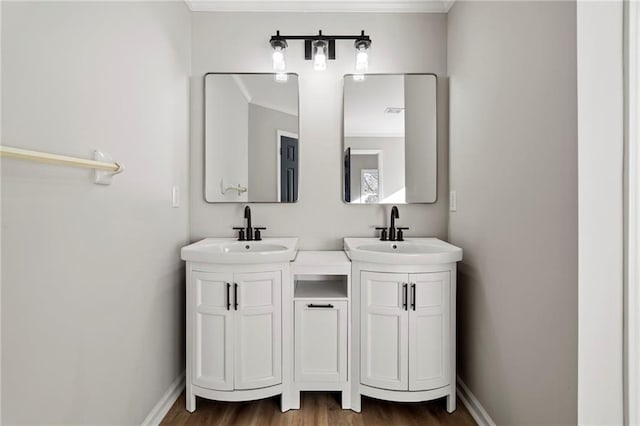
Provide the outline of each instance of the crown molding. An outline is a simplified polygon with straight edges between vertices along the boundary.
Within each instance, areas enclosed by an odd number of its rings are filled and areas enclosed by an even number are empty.
[[[386,0],[345,0],[261,0],[184,0],[190,10],[197,12],[311,12],[338,13],[447,13],[453,4],[455,0],[402,0],[398,1]]]

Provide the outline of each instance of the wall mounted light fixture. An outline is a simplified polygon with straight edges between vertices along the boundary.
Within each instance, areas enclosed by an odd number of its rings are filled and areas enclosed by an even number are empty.
[[[356,73],[363,73],[367,71],[368,65],[368,50],[371,44],[371,38],[362,30],[360,35],[323,35],[321,29],[317,35],[281,35],[279,30],[270,39],[270,45],[274,49],[273,56],[273,69],[278,73],[284,73],[286,68],[285,64],[284,53],[287,46],[287,40],[303,40],[305,44],[305,60],[313,60],[314,70],[321,71],[326,69],[327,64],[327,60],[335,60],[335,44],[336,40],[355,40],[356,58]]]

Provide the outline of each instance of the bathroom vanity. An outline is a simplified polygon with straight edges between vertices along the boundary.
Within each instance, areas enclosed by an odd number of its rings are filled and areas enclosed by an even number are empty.
[[[462,250],[436,238],[411,238],[406,241],[381,241],[371,238],[344,238],[345,251],[352,261],[352,340],[360,343],[353,345],[352,410],[360,411],[361,395],[398,402],[415,402],[447,397],[447,412],[453,412],[456,407],[456,352],[455,348],[456,262],[462,259]]]
[[[455,341],[456,262],[462,260],[462,250],[436,238],[404,238],[406,227],[395,225],[400,216],[397,205],[392,207],[388,229],[380,227],[380,238],[344,238],[344,251],[297,251],[297,238],[268,238],[259,242],[263,228],[253,227],[250,206],[244,206],[245,227],[235,227],[239,239],[209,238],[183,248],[182,259],[187,261],[187,410],[194,411],[196,396],[223,401],[245,401],[282,394],[282,411],[300,408],[301,391],[341,391],[342,408],[360,412],[362,395],[390,401],[415,402],[447,397],[447,411],[455,411],[456,397]],[[344,76],[342,196],[347,204],[400,204],[433,203],[437,201],[437,75],[424,73],[348,75]],[[298,77],[294,74],[244,73],[206,73],[205,78],[205,201],[212,203],[264,202],[290,203],[298,201],[299,121]]]
[[[282,411],[300,408],[300,391],[341,391],[343,408],[360,412],[362,395],[390,401],[415,402],[447,397],[447,412],[455,411],[455,320],[456,264],[462,257],[462,250],[436,238],[409,238],[405,241],[380,241],[374,238],[344,238],[344,251],[322,252],[297,251],[297,238],[268,238],[262,241],[236,241],[226,238],[209,238],[182,248],[182,258],[187,261],[187,342],[186,409],[194,412],[196,396],[223,401],[247,401],[282,394]]]
[[[195,409],[195,396],[222,401],[243,401],[259,399],[283,393],[284,384],[290,383],[289,370],[282,366],[292,365],[290,339],[282,336],[292,336],[291,307],[285,301],[291,301],[290,262],[296,257],[297,238],[270,239],[263,241],[237,241],[221,238],[208,238],[183,248],[181,252],[182,258],[187,261],[186,322],[186,409],[192,413]]]

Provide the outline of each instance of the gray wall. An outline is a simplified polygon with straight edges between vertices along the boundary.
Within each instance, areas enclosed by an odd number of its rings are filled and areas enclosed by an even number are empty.
[[[459,375],[477,397],[497,424],[575,424],[577,420],[577,310],[578,306],[577,227],[576,5],[572,2],[456,2],[450,11],[448,25],[448,66],[450,78],[450,182],[458,197],[457,212],[450,214],[449,239],[464,249],[464,259],[459,268],[459,304],[458,309]]]
[[[92,184],[90,171],[9,160],[2,160],[2,423],[115,424],[139,424],[183,370],[184,273],[178,250],[188,239],[187,189],[188,143],[188,86],[190,42],[190,17],[184,3],[64,3],[2,2],[2,144],[88,158],[94,148],[102,149],[127,166],[108,188]],[[171,185],[179,185],[183,190],[182,208],[171,209]]]
[[[252,201],[265,202],[277,200],[277,175],[279,171],[277,167],[277,137],[277,130],[281,130],[296,134],[298,133],[298,117],[293,115],[249,103],[249,117],[248,140],[249,149],[248,156],[248,189],[249,197]]]
[[[437,96],[437,89],[434,76],[421,76],[409,75],[404,78],[405,124],[405,141],[404,145],[406,196],[407,202],[427,201],[432,202],[437,199],[436,186],[438,165],[437,158],[437,104],[433,101]]]
[[[247,192],[241,193],[231,190],[222,193],[223,188],[242,186],[248,186],[248,165],[246,159],[248,155],[248,136],[249,108],[247,100],[242,91],[231,75],[207,75],[205,106],[207,129],[205,133],[206,155],[206,199],[210,201],[228,201],[247,200]]]
[[[233,236],[232,226],[242,225],[243,204],[227,205],[206,204],[203,199],[203,93],[202,76],[207,72],[271,72],[271,50],[267,39],[278,29],[283,34],[315,33],[320,27],[327,34],[350,34],[365,29],[373,41],[369,72],[377,73],[432,72],[442,76],[446,74],[446,14],[305,14],[283,13],[200,13],[193,13],[193,44],[191,90],[192,133],[191,154],[191,240],[211,236]],[[374,227],[384,225],[388,220],[389,206],[348,206],[342,202],[342,75],[354,72],[355,64],[353,42],[337,42],[337,61],[329,61],[326,72],[314,72],[311,61],[304,61],[304,47],[302,42],[290,42],[286,58],[288,70],[300,74],[300,161],[299,202],[291,205],[253,204],[254,222],[268,226],[265,236],[299,236],[301,249],[341,249],[344,236],[375,236]],[[446,237],[448,216],[446,196],[448,175],[446,77],[439,80],[439,148],[438,204],[400,206],[400,223],[411,228],[409,235]]]

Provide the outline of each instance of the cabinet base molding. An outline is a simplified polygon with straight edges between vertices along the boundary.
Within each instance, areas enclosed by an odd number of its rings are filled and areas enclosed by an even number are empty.
[[[212,390],[193,385],[191,387],[193,396],[200,396],[212,400],[228,402],[232,402],[249,401],[267,398],[277,395],[282,394],[282,384],[272,386],[258,389],[225,391],[220,391]]]
[[[439,398],[451,395],[453,393],[455,396],[455,389],[451,386],[448,385],[440,388],[424,391],[396,391],[377,388],[360,384],[360,394],[366,396],[378,399],[397,402],[421,402]]]
[[[155,426],[160,424],[162,420],[179,397],[185,387],[185,374],[183,371],[171,385],[152,409],[142,423],[143,426]]]
[[[491,418],[479,401],[462,380],[457,376],[457,394],[460,399],[479,426],[496,426],[496,423]]]

